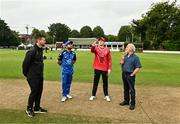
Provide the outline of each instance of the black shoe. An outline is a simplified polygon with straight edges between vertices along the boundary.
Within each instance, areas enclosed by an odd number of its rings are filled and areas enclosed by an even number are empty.
[[[47,110],[40,107],[39,109],[34,109],[34,113],[47,113]]]
[[[129,105],[129,103],[124,101],[118,104],[122,106]]]
[[[35,115],[32,109],[28,109],[27,108],[26,113],[29,117],[34,117]]]
[[[135,108],[135,105],[130,105],[129,109],[132,110],[136,109]]]

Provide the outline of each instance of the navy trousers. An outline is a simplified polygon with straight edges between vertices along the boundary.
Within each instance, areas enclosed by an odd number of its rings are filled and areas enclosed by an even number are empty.
[[[135,89],[135,76],[130,76],[131,73],[129,73],[123,72],[122,75],[123,84],[124,88],[124,101],[128,103],[130,102],[131,105],[135,105],[135,94],[136,96]]]

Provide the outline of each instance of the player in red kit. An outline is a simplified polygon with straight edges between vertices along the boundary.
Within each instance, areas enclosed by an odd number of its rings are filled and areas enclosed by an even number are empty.
[[[104,45],[105,43],[105,39],[102,37],[100,38],[98,38],[97,41],[93,42],[91,49],[91,52],[95,54],[94,65],[93,63],[94,73],[94,80],[93,84],[92,95],[89,99],[91,101],[95,99],[96,97],[96,93],[100,77],[102,74],[103,85],[104,97],[105,95],[104,99],[109,102],[111,101],[110,97],[108,95],[108,77],[110,74],[112,65],[112,61],[110,51],[108,47],[107,49]],[[96,42],[98,41],[98,46],[96,46]]]

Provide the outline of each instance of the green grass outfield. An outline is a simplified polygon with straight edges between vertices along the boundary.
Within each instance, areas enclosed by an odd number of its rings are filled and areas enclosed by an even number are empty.
[[[137,85],[159,86],[180,86],[180,80],[179,76],[180,72],[180,55],[174,54],[149,54],[140,53],[136,54],[138,55],[141,61],[143,67],[142,68],[140,72],[137,76],[137,80],[136,81]],[[22,62],[26,51],[22,50],[23,51],[13,50],[0,50],[0,77],[1,79],[20,78],[24,78],[22,74]],[[93,69],[92,67],[94,56],[92,53],[88,52],[82,52],[78,51],[76,52],[77,56],[77,61],[75,65],[75,71],[73,79],[76,82],[91,83],[93,79]],[[49,58],[44,61],[45,65],[45,80],[60,80],[60,66],[56,64],[56,60],[59,53],[59,51],[48,51],[48,53],[43,53]],[[122,84],[121,75],[121,67],[119,63],[121,53],[119,52],[112,52],[113,66],[111,75],[109,79],[110,84]],[[51,57],[53,58],[49,59]]]
[[[180,55],[174,54],[151,54],[137,53],[140,59],[143,67],[140,72],[137,76],[137,80],[136,81],[137,85],[146,86],[168,86],[175,87],[180,86],[180,80],[179,76],[180,72]],[[42,114],[36,115],[34,119],[27,117],[24,110],[20,110],[4,109],[0,108],[0,123],[63,123],[78,123],[76,124],[83,123],[110,123],[114,122],[108,118],[99,118],[86,116],[82,116],[69,114],[69,115],[61,113],[52,113]],[[8,50],[0,50],[0,79],[24,79],[24,76],[22,74],[22,62],[26,51]],[[94,55],[89,52],[77,52],[77,62],[75,65],[74,81],[78,82],[87,83],[91,83],[93,79],[93,70],[92,66],[94,57]],[[49,52],[44,54],[49,58],[52,57],[52,59],[48,59],[44,61],[45,63],[45,80],[56,80],[56,81],[60,80],[60,66],[56,64],[56,59],[60,51],[47,51]],[[122,84],[121,75],[121,67],[119,63],[119,58],[122,53],[118,52],[112,52],[113,65],[112,72],[111,76],[109,80],[110,85],[113,84]],[[121,120],[117,121],[121,123]]]
[[[29,123],[35,124],[42,123],[49,123],[68,124],[81,124],[79,123],[85,124],[89,123],[93,124],[98,123],[104,124],[105,123],[111,123],[112,120],[111,120],[107,118],[102,118],[98,117],[98,118],[88,116],[72,115],[58,113],[54,114],[55,113],[38,114],[33,118],[29,118],[25,113],[25,111],[19,110],[0,109],[0,123],[5,123],[3,124],[12,123],[19,123],[17,124],[24,123],[22,124]]]

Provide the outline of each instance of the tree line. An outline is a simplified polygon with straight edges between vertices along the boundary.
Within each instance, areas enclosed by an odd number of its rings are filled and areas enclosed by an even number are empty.
[[[101,26],[97,26],[92,29],[91,27],[87,25],[82,27],[79,31],[75,29],[71,30],[66,24],[58,23],[54,23],[49,25],[48,27],[48,31],[41,30],[34,28],[31,34],[32,38],[36,36],[37,34],[41,34],[45,36],[47,40],[47,43],[54,43],[57,41],[65,42],[64,41],[68,40],[68,38],[93,38],[104,37],[109,41],[131,42],[138,43],[143,43],[144,50],[145,49],[153,49],[158,50],[156,49],[171,50],[180,50],[180,10],[179,5],[177,5],[176,1],[175,1],[171,3],[169,2],[161,2],[154,4],[152,4],[148,12],[147,12],[141,16],[141,19],[134,19],[131,21],[131,25],[127,25],[121,26],[119,30],[117,35],[111,35],[113,34],[106,35],[104,32],[103,28]],[[0,19],[0,46],[13,46],[11,45],[17,46],[21,41],[21,40],[18,36],[18,32],[12,31],[4,20]]]
[[[140,38],[140,43],[141,41],[144,45],[144,48],[147,49],[153,49],[158,50],[156,49],[175,50],[180,50],[180,8],[176,3],[176,1],[172,2],[173,3],[165,2],[161,3],[153,4],[151,8],[148,12],[143,15],[142,14],[142,19],[136,20],[134,19],[132,22],[133,29],[135,34]]]
[[[7,23],[4,22],[4,20],[0,19],[0,46],[15,46],[19,45],[20,41],[20,38],[18,36],[18,32],[11,30],[7,24]]]

